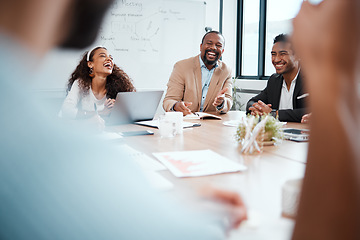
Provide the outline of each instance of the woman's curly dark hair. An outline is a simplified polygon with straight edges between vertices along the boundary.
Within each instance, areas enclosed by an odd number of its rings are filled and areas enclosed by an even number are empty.
[[[129,92],[136,91],[135,87],[133,86],[132,81],[128,75],[119,67],[115,64],[114,64],[112,73],[107,77],[106,85],[105,87],[107,92],[106,96],[109,98],[115,99],[118,92]],[[79,86],[81,90],[81,93],[83,96],[87,94],[91,86],[92,78],[89,76],[90,70],[87,63],[87,53],[86,51],[80,62],[73,73],[72,72],[71,77],[68,82],[67,92],[69,92],[75,80],[79,80]],[[93,49],[89,56],[90,62],[93,58],[94,53],[97,49],[102,48],[107,49],[103,47],[98,47]]]

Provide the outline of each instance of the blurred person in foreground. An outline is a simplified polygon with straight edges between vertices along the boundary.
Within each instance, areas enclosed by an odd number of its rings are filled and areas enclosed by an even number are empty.
[[[105,11],[112,1],[78,0],[0,0],[0,87],[3,91],[0,103],[0,133],[0,239],[190,239],[215,239],[225,237],[217,224],[209,224],[220,216],[201,215],[183,208],[179,203],[167,201],[163,195],[159,196],[150,189],[140,173],[128,158],[115,146],[81,134],[68,126],[64,127],[48,116],[48,111],[30,91],[30,87],[34,72],[47,52],[56,46],[82,48],[92,43],[95,38]],[[233,226],[238,225],[247,215],[242,201],[237,200],[239,195],[226,195],[227,191],[213,194],[229,204],[234,214],[220,215],[232,217]]]
[[[298,15],[294,20],[293,42],[295,49],[302,60],[306,82],[311,97],[310,101],[311,119],[310,123],[311,135],[309,146],[307,165],[293,237],[294,240],[343,239],[360,239],[360,147],[360,98],[358,88],[360,77],[360,0],[326,0],[317,5],[313,5],[305,0]]]

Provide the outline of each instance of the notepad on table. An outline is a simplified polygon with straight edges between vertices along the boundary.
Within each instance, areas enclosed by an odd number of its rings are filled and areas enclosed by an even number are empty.
[[[194,112],[196,113],[186,115],[185,117],[184,115],[184,120],[195,119],[216,119],[220,120],[223,119],[219,116],[213,114],[202,112]]]
[[[177,177],[194,177],[210,175],[232,172],[243,171],[247,169],[247,167],[239,163],[237,163],[210,150],[199,150],[195,151],[183,151],[169,152],[153,153],[154,156],[164,165]]]
[[[157,120],[150,120],[146,121],[140,121],[134,123],[136,124],[150,127],[157,128],[158,128],[159,124],[159,121]],[[181,123],[183,124],[183,128],[197,127],[202,125],[199,123],[185,122]]]

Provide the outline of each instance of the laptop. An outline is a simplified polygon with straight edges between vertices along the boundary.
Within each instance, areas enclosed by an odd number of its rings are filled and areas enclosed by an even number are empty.
[[[106,125],[115,125],[133,123],[137,121],[149,120],[153,119],[164,91],[161,90],[157,91],[150,91],[128,92],[119,92],[116,97],[115,103],[111,112],[109,116],[105,119]]]

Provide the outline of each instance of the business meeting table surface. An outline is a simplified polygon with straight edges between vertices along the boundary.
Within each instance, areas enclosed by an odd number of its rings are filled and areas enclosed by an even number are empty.
[[[222,120],[209,119],[203,120],[195,120],[200,122],[202,126],[184,129],[183,134],[170,138],[162,138],[158,129],[134,124],[130,124],[107,127],[106,131],[115,132],[149,130],[153,131],[155,135],[149,135],[125,137],[122,141],[131,147],[155,159],[151,153],[158,152],[163,152],[197,150],[204,150],[209,149],[231,160],[245,165],[247,170],[233,173],[229,173],[198,177],[177,178],[167,170],[158,172],[175,186],[168,194],[186,189],[199,189],[205,185],[209,185],[237,192],[243,197],[249,213],[249,221],[238,229],[231,232],[228,239],[289,239],[294,224],[293,220],[283,217],[281,209],[282,195],[282,188],[285,182],[289,180],[303,178],[305,172],[308,143],[284,140],[281,144],[273,146],[264,146],[262,153],[250,155],[242,154],[235,138],[236,127],[223,125],[224,122],[241,119],[246,114],[241,111],[231,111],[226,114],[220,114]],[[305,129],[309,127],[305,124],[288,122],[284,127]]]

